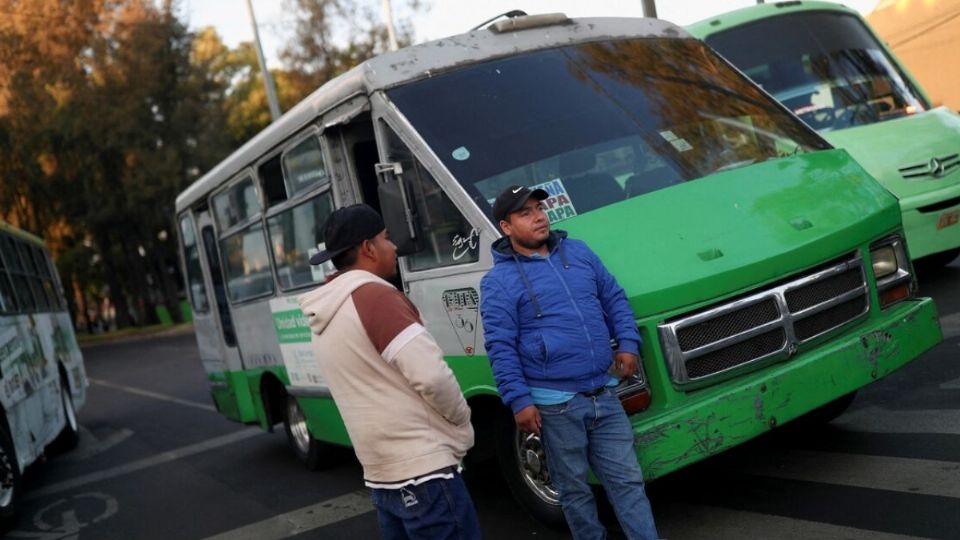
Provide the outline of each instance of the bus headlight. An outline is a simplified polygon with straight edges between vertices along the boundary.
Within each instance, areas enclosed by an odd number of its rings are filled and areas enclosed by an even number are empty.
[[[885,308],[907,298],[912,297],[915,292],[915,283],[911,265],[902,237],[898,234],[887,237],[872,244],[870,251],[873,270],[881,308]]]

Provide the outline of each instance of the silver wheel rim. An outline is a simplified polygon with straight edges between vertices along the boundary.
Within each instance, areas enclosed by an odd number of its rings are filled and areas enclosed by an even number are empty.
[[[539,436],[532,434],[526,434],[517,430],[516,439],[517,462],[521,478],[536,496],[548,504],[559,506],[559,493],[553,485],[548,470],[544,449]]]
[[[62,401],[66,419],[66,424],[72,432],[78,432],[78,423],[75,410],[72,402],[72,398],[68,388],[65,387],[61,393]]]
[[[298,450],[304,454],[308,454],[310,447],[310,435],[307,427],[306,420],[298,404],[294,398],[290,397],[287,402],[287,416],[290,432],[296,445]]]
[[[0,508],[5,508],[11,505],[14,494],[15,482],[15,472],[13,468],[12,457],[1,444],[0,446]]]

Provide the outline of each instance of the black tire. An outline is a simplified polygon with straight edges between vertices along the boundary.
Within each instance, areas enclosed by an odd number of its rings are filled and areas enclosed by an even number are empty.
[[[20,497],[20,473],[15,450],[5,422],[0,422],[0,532],[4,532],[13,528],[16,523],[16,512]],[[4,414],[1,409],[0,414]]]
[[[519,433],[513,418],[506,410],[497,420],[496,435],[497,454],[503,476],[513,496],[527,512],[539,521],[551,527],[565,529],[567,525],[559,501],[558,495],[551,483],[542,444],[537,436]]]
[[[47,448],[54,453],[62,453],[74,449],[78,445],[79,439],[79,425],[75,408],[73,404],[72,396],[67,379],[61,373],[61,403],[66,420],[63,428],[56,438]]]
[[[308,470],[315,470],[329,466],[330,462],[330,446],[316,439],[310,434],[306,423],[306,419],[295,397],[287,395],[284,401],[284,427],[288,442],[295,454]]]

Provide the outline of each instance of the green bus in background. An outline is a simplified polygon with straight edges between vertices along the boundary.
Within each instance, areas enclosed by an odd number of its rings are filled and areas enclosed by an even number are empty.
[[[687,27],[837,147],[846,149],[859,163],[899,199],[910,257],[927,257],[936,264],[947,264],[960,253],[960,116],[945,107],[934,108],[918,83],[855,10],[833,3],[810,1],[792,1],[753,6],[706,19]]]
[[[841,412],[858,389],[900,368],[942,340],[933,300],[917,296],[896,199],[843,150],[836,149],[692,35],[664,20],[612,18],[574,19],[556,14],[515,17],[468,33],[379,55],[324,85],[181,193],[176,205],[183,269],[193,308],[200,357],[208,374],[213,402],[226,418],[271,429],[282,422],[294,452],[311,468],[326,464],[329,446],[351,444],[311,348],[311,335],[296,297],[323,284],[328,269],[309,266],[308,257],[324,247],[323,222],[334,208],[362,202],[380,210],[401,256],[396,283],[417,307],[443,351],[470,405],[477,443],[466,459],[498,458],[513,495],[535,516],[550,523],[564,521],[538,437],[517,433],[511,412],[501,404],[486,356],[479,308],[479,281],[493,263],[489,247],[501,234],[491,217],[491,201],[509,184],[543,187],[552,196],[543,202],[554,225],[587,242],[624,287],[643,340],[641,378],[624,382],[618,392],[631,414],[640,461],[648,479],[659,477],[732,447],[823,406]]]

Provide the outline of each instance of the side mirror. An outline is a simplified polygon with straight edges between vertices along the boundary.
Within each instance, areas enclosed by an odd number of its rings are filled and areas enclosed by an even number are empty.
[[[422,248],[420,240],[422,236],[414,205],[410,199],[410,190],[402,174],[402,166],[398,163],[381,163],[376,166],[377,172],[382,180],[378,186],[378,192],[383,220],[391,240],[397,247],[397,256],[404,256],[419,252]]]

